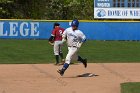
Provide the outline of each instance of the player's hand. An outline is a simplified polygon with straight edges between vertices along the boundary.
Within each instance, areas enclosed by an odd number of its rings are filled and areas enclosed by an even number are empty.
[[[54,46],[54,43],[50,42],[48,43],[53,46]]]
[[[63,38],[61,42],[58,43],[58,45],[63,45],[63,44],[66,40]]]
[[[83,43],[78,42],[77,44],[77,48],[80,48],[82,44]]]

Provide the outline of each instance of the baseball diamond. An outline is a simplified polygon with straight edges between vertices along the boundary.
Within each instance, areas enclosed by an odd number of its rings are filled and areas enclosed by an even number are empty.
[[[140,93],[140,0],[0,0],[0,93]]]
[[[1,51],[0,56],[0,64],[1,62],[0,69],[0,91],[7,93],[7,92],[14,93],[40,93],[38,92],[45,93],[47,92],[52,93],[65,93],[66,90],[69,93],[74,93],[72,92],[79,93],[91,93],[91,91],[95,91],[99,93],[120,93],[120,84],[126,82],[139,82],[140,75],[139,72],[140,53],[139,50],[140,42],[120,41],[87,41],[81,48],[79,53],[83,56],[87,57],[90,63],[88,63],[88,67],[85,69],[82,64],[78,63],[72,64],[63,77],[62,77],[55,71],[62,66],[57,66],[50,64],[55,62],[54,56],[51,54],[53,53],[52,46],[49,45],[46,40],[2,40],[1,38],[0,43],[1,43],[0,48]],[[65,55],[68,49],[65,45],[63,49]],[[87,51],[85,56],[85,52],[88,48],[91,51]],[[12,65],[5,65],[10,64]]]
[[[139,69],[140,65],[139,63],[128,63],[130,64],[124,63],[115,63],[117,64],[111,63],[106,63],[100,64],[94,63],[90,63],[89,62],[87,70],[83,69],[81,64],[76,65],[72,65],[65,75],[66,76],[60,77],[56,71],[59,67],[55,66],[52,64],[21,64],[5,65],[7,64],[0,65],[0,74],[1,72],[0,79],[0,92],[3,93],[4,90],[4,93],[31,93],[66,93],[67,90],[67,93],[89,93],[93,92],[100,93],[120,93],[120,83],[127,82],[138,82],[140,77],[140,72],[139,74],[140,67]],[[96,75],[91,76],[87,76],[86,73],[94,74]]]

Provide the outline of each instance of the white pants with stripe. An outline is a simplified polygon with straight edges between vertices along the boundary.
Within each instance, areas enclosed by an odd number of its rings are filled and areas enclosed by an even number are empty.
[[[68,47],[68,53],[65,60],[65,63],[70,64],[70,63],[72,59],[76,59],[76,61],[78,57],[77,54],[79,48],[75,47]]]

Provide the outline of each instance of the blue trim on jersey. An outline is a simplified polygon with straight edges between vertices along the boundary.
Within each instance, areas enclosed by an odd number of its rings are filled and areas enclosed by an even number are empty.
[[[81,42],[86,42],[86,38],[84,40],[83,38]]]

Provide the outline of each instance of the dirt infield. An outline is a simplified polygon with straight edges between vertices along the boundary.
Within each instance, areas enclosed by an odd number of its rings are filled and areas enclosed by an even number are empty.
[[[0,65],[0,93],[120,93],[120,83],[127,82],[140,82],[140,72],[139,74],[140,68],[140,63],[118,63],[112,64],[114,63],[96,64],[89,63],[91,64],[88,64],[88,68],[85,69],[82,64],[71,65],[62,78],[56,71],[61,66],[55,66],[52,64],[27,64],[7,65]]]

